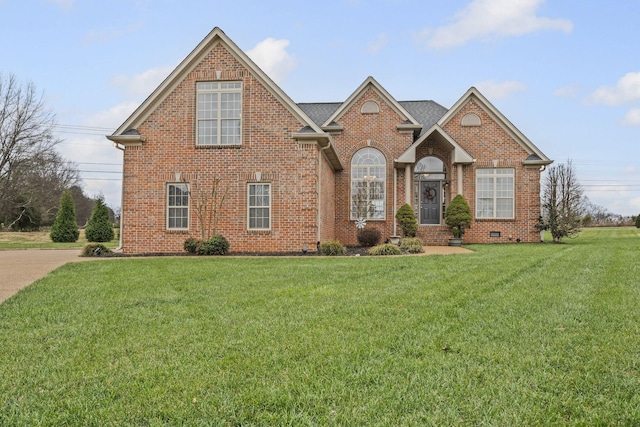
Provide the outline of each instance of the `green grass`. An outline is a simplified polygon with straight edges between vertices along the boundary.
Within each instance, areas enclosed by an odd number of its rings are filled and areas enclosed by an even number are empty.
[[[640,273],[637,261],[640,233],[636,228],[590,230],[562,245],[476,245],[473,254],[452,256],[398,257],[189,258],[117,259],[65,265],[0,306],[0,425],[392,425],[640,425]]]
[[[80,229],[80,236],[77,242],[65,243],[52,242],[48,231],[26,232],[0,232],[0,250],[31,249],[79,249],[89,243],[84,236],[84,229]],[[117,247],[119,243],[117,238],[110,242],[104,243],[106,246],[112,249]]]

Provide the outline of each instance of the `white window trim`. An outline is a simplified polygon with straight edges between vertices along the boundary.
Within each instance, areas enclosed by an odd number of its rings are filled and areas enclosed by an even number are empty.
[[[354,182],[367,182],[370,184],[374,182],[381,182],[383,190],[382,199],[382,217],[378,218],[370,218],[368,211],[365,219],[368,221],[385,221],[387,216],[386,202],[387,194],[387,184],[386,173],[387,161],[383,153],[378,149],[371,147],[366,147],[359,150],[352,156],[351,163],[350,179],[349,183],[350,187],[349,202],[349,214],[350,220],[357,220],[359,219],[353,209],[353,200],[354,196],[353,191],[353,186]],[[379,154],[383,161],[382,164],[363,166],[354,165],[354,160],[357,154],[366,149],[374,150]],[[364,179],[357,179],[353,177],[354,168],[363,168],[366,167],[381,168],[385,171],[382,177],[376,177],[370,180]]]
[[[197,147],[216,147],[235,146],[242,145],[242,92],[243,88],[242,81],[202,81],[196,83],[195,128],[195,143]],[[199,103],[198,96],[205,93],[215,93],[220,95],[226,93],[240,93],[240,127],[239,142],[235,143],[222,143],[222,121],[224,120],[222,117],[222,96],[218,96],[217,104],[218,104],[216,119],[201,119],[198,117],[199,113],[198,107]],[[217,122],[217,143],[199,143],[200,137],[199,131],[200,127],[200,121],[209,121],[214,120]],[[217,84],[217,88],[208,89],[202,89],[198,86],[201,84]],[[226,83],[239,83],[239,87],[235,88],[222,88],[221,86]]]
[[[514,168],[478,168],[476,171],[476,210],[476,219],[497,220],[510,220],[515,219],[515,205],[516,193],[515,170]],[[479,199],[484,199],[483,197],[479,197],[478,184],[479,177],[478,172],[479,170],[485,171],[489,170],[494,171],[490,174],[482,175],[482,178],[493,178],[493,194],[492,198],[493,202],[493,216],[480,216],[480,206]],[[508,177],[509,175],[512,179],[512,186],[511,209],[512,215],[507,217],[501,217],[497,216],[498,211],[497,206],[497,199],[507,199],[503,197],[500,198],[496,196],[497,188],[496,182],[498,177]],[[510,175],[506,174],[500,175],[496,173],[499,170],[507,170],[512,171]]]
[[[247,230],[252,231],[271,231],[272,217],[273,216],[272,203],[273,195],[271,183],[259,182],[252,182],[247,184]],[[268,206],[252,206],[250,203],[250,190],[252,186],[258,186],[256,185],[268,186],[269,190],[269,202]],[[267,228],[263,228],[251,227],[251,208],[267,208],[269,213],[268,222],[269,223]]]
[[[166,229],[172,231],[182,231],[189,230],[190,220],[190,206],[191,200],[190,189],[189,184],[181,182],[171,182],[166,184]],[[188,200],[186,208],[187,210],[187,227],[170,227],[170,210],[173,208],[185,208],[185,206],[170,206],[170,186],[186,186]]]

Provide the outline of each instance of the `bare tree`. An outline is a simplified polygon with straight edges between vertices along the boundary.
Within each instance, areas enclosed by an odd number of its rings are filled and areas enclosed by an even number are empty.
[[[42,95],[37,93],[35,86],[31,82],[21,86],[14,75],[4,76],[0,73],[0,218],[6,218],[7,211],[13,209],[12,200],[28,200],[33,204],[37,198],[32,192],[34,187],[53,193],[41,182],[34,182],[30,180],[38,170],[47,172],[39,176],[46,179],[47,175],[60,172],[56,165],[60,164],[60,158],[53,149],[61,141],[54,136],[55,117],[51,111],[46,108]]]
[[[217,231],[217,225],[221,209],[227,194],[227,187],[222,188],[220,179],[214,178],[211,183],[210,189],[207,190],[203,184],[197,180],[191,183],[189,193],[192,199],[196,216],[200,226],[201,239],[205,240],[209,239],[215,235]]]
[[[543,211],[540,223],[540,228],[551,232],[554,242],[559,243],[565,237],[572,237],[579,234],[583,210],[583,191],[570,159],[566,164],[560,164],[553,166],[549,169],[545,178],[543,187],[542,204]]]

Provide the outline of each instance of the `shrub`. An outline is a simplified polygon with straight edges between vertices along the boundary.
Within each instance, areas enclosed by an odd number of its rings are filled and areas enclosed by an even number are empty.
[[[74,204],[71,192],[67,190],[61,195],[60,202],[60,206],[54,223],[51,228],[50,237],[53,242],[76,242],[79,237],[79,229],[76,221]]]
[[[95,203],[89,220],[85,229],[85,236],[89,242],[108,242],[114,239],[114,234],[113,225],[109,219],[109,211],[104,202],[104,196],[99,196]]]
[[[381,233],[378,229],[372,228],[367,228],[358,231],[357,236],[358,243],[362,246],[368,247],[377,245],[380,241],[381,237]]]
[[[383,244],[372,247],[370,250],[369,248],[368,254],[373,256],[394,255],[401,255],[402,253],[399,247],[393,244]]]
[[[320,255],[330,256],[345,255],[346,253],[346,249],[339,241],[335,240],[323,242],[320,245]]]
[[[199,241],[196,245],[196,253],[199,255],[224,255],[228,252],[229,248],[229,243],[226,238],[220,235],[215,235],[208,240],[203,241]]]
[[[184,250],[192,254],[196,254],[198,246],[199,241],[192,237],[187,239],[186,239],[183,246]]]
[[[102,244],[98,243],[91,243],[93,244],[88,244],[83,247],[81,255],[83,257],[105,257],[112,256],[115,254],[111,250]]]
[[[464,229],[470,227],[472,219],[470,208],[465,198],[461,194],[457,194],[454,198],[448,206],[447,205],[445,216],[445,222],[452,230],[454,237],[462,237],[464,233]],[[457,231],[453,229],[457,227]]]
[[[640,228],[640,213],[635,219],[635,226],[638,228]]]
[[[398,210],[396,214],[396,219],[398,220],[399,224],[402,229],[404,237],[415,237],[417,233],[418,228],[418,224],[413,210],[409,204],[405,203]]]
[[[405,238],[400,240],[400,250],[405,253],[415,254],[424,252],[422,239],[416,238]]]

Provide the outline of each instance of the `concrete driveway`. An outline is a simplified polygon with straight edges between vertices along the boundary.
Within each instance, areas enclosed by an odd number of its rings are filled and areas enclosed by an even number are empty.
[[[0,251],[0,303],[12,296],[21,289],[27,286],[36,280],[45,276],[52,271],[61,266],[69,262],[79,262],[99,258],[84,258],[79,256],[81,252],[79,249],[67,250],[46,250],[29,249],[25,250],[14,250]]]

